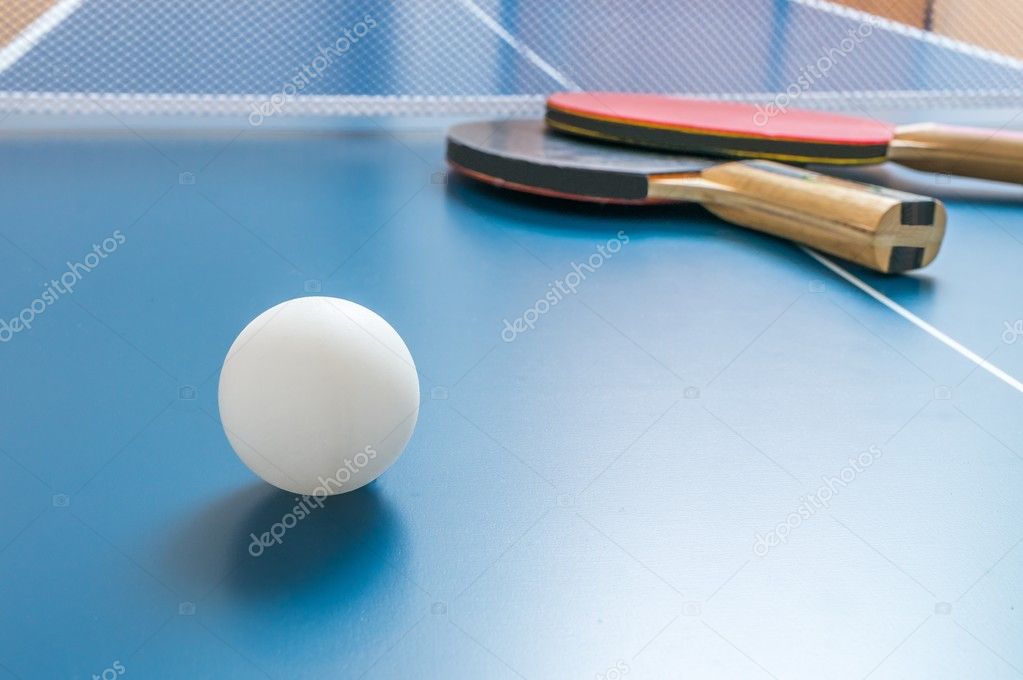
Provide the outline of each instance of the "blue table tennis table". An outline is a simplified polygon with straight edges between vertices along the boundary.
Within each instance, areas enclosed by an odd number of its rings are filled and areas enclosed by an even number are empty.
[[[934,265],[908,276],[879,275],[719,221],[698,207],[603,207],[512,195],[446,174],[443,131],[455,120],[539,112],[546,92],[577,87],[711,94],[776,92],[861,18],[818,1],[724,3],[700,26],[686,20],[685,3],[651,2],[638,14],[622,4],[569,2],[557,10],[538,2],[309,3],[298,18],[275,2],[136,4],[62,1],[29,41],[0,52],[0,423],[0,678],[936,678],[1018,678],[1023,663],[1023,188],[881,167],[844,174],[942,198],[949,213],[948,236]],[[220,427],[216,390],[220,367],[231,341],[249,320],[273,304],[307,294],[353,299],[383,315],[405,339],[420,369],[422,404],[416,432],[401,459],[370,487],[332,499],[256,555],[252,541],[291,512],[296,498],[256,479],[234,455]],[[885,24],[872,25],[876,43],[852,54],[807,95],[897,120],[938,119],[1020,128],[1021,65]],[[725,40],[740,10],[750,22],[741,42]],[[552,284],[574,281],[558,304],[543,304]],[[755,63],[713,73],[706,64],[741,61],[740,49]],[[982,75],[986,87],[969,96],[957,84]]]

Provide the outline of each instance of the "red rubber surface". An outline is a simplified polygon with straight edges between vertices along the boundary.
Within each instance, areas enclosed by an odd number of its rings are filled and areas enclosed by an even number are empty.
[[[644,127],[656,127],[744,137],[850,145],[887,145],[892,138],[894,126],[876,120],[821,112],[792,109],[772,114],[766,108],[740,103],[678,98],[658,95],[598,92],[594,93],[557,93],[548,98],[548,106],[582,117],[614,121]]]

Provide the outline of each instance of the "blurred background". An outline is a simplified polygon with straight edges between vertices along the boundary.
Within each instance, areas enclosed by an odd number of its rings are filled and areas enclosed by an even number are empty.
[[[2,0],[0,8],[0,114],[85,113],[104,115],[216,114],[248,117],[276,95],[267,123],[304,115],[438,115],[480,111],[536,114],[549,91],[571,89],[626,89],[762,100],[796,86],[801,107],[854,108],[860,106],[1013,106],[1023,101],[1022,4],[1009,0],[841,0],[734,0],[717,4],[692,0],[570,0],[560,3],[507,0],[418,0],[414,2],[324,2],[282,3],[260,0],[163,3],[108,0]]]

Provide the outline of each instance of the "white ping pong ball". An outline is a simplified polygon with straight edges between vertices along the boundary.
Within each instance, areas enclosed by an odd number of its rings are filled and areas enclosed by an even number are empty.
[[[378,314],[351,301],[328,297],[303,297],[281,303],[260,314],[243,329],[228,351],[221,373],[218,394],[221,421],[230,444],[245,465],[270,484],[293,493],[322,496],[352,491],[374,480],[397,459],[410,439],[419,413],[419,378],[411,355],[398,333]]]

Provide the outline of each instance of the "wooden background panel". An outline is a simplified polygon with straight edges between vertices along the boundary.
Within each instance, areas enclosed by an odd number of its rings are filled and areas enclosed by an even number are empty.
[[[10,40],[22,31],[48,9],[55,4],[56,0],[0,0],[0,47],[7,44]]]
[[[912,26],[924,29],[929,4],[927,0],[836,0],[836,3],[864,11]]]
[[[1020,38],[1023,33],[1023,2],[1018,0],[834,0],[839,4],[864,11],[912,26],[931,30],[936,33],[1015,57],[1023,57],[1023,42]]]
[[[939,0],[934,4],[932,28],[935,32],[1015,57],[1023,57],[1023,3],[1019,0]]]

